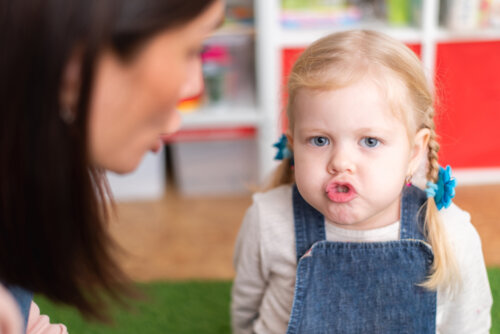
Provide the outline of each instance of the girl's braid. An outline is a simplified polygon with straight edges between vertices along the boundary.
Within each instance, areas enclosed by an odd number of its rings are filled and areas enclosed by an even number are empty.
[[[440,146],[437,140],[437,135],[435,131],[434,114],[434,110],[431,106],[425,114],[423,127],[430,129],[430,135],[428,145],[428,154],[427,152],[428,164],[427,174],[426,176],[428,181],[435,182],[437,181],[439,170],[438,157],[438,153]]]
[[[442,287],[454,291],[460,283],[459,273],[455,259],[451,251],[451,247],[445,233],[443,224],[433,197],[430,197],[427,203],[425,230],[434,254],[434,260],[432,266],[432,273],[426,281],[422,285],[432,290]],[[436,139],[437,135],[435,131],[434,114],[434,110],[431,106],[424,115],[424,122],[423,127],[430,129],[430,134],[428,146],[428,157],[427,180],[436,184],[439,174],[438,153],[440,146]]]

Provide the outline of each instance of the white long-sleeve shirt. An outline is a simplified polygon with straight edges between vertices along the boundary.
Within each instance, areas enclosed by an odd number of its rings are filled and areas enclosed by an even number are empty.
[[[234,258],[234,264],[237,274],[233,285],[231,310],[233,334],[260,333],[285,333],[291,312],[294,293],[297,263],[296,259],[295,240],[291,186],[282,186],[264,193],[258,193],[253,196],[253,204],[248,210],[242,224],[236,244]],[[461,289],[452,296],[444,291],[438,289],[437,302],[436,333],[471,334],[488,333],[491,325],[491,314],[492,298],[482,252],[480,238],[470,221],[470,215],[453,204],[448,208],[440,211],[451,246],[454,249],[462,280]],[[325,221],[326,240],[345,242],[374,242],[399,240],[399,221],[377,229],[360,231],[342,229]]]

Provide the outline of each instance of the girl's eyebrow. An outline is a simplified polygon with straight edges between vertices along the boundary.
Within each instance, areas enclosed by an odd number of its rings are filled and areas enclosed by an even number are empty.
[[[326,131],[328,130],[326,130],[321,128],[309,127],[311,128],[306,127],[302,127],[298,129],[299,134],[300,133],[304,133],[304,132],[308,133],[310,132],[317,133],[321,132],[322,133]]]
[[[392,132],[391,128],[389,127],[365,127],[357,129],[358,132],[377,132],[388,133]]]

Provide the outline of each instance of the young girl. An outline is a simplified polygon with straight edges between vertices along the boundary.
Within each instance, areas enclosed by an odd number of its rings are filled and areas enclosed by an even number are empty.
[[[489,333],[492,300],[479,237],[471,223],[469,215],[450,202],[454,194],[454,180],[450,178],[450,169],[439,168],[432,94],[418,58],[401,43],[379,33],[368,31],[350,31],[330,35],[311,45],[296,62],[289,79],[288,131],[278,146],[278,158],[284,158],[270,191],[256,194],[243,222],[235,250],[236,275],[232,298],[232,324],[234,333],[461,333]],[[410,184],[421,163],[425,163],[427,184],[426,192]]]

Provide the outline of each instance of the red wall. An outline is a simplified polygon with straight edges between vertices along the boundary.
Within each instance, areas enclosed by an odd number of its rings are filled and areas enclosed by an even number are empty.
[[[288,122],[286,115],[286,110],[288,94],[287,93],[287,84],[288,76],[292,69],[293,65],[302,52],[303,52],[304,48],[298,48],[294,49],[284,49],[282,52],[282,65],[283,65],[282,69],[283,73],[282,80],[282,111],[281,116],[283,131],[287,130]]]
[[[473,42],[471,43],[454,43],[440,44],[437,49],[436,82],[439,100],[437,108],[438,113],[437,124],[438,133],[441,137],[441,147],[440,156],[441,164],[449,164],[455,167],[500,167],[500,142],[499,138],[500,110],[500,42]]]

